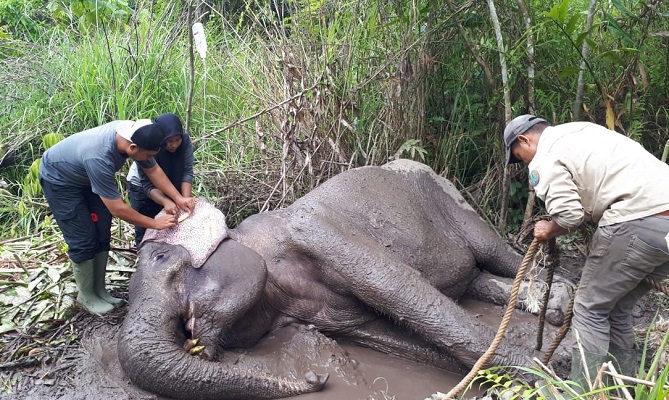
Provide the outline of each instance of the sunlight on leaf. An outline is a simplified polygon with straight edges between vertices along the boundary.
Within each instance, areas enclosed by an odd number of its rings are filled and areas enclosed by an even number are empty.
[[[567,18],[570,2],[570,0],[563,0],[562,2],[555,5],[547,12],[544,12],[544,15],[561,25],[564,25]]]
[[[49,265],[47,267],[47,274],[53,283],[55,283],[59,282],[61,274],[60,270],[57,267]]]

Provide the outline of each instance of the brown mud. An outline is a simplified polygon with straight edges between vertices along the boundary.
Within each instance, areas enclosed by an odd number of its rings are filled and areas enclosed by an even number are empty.
[[[330,377],[324,391],[292,397],[296,400],[381,400],[385,399],[406,400],[421,400],[438,391],[445,393],[460,382],[466,371],[453,372],[417,363],[345,343],[339,343],[305,327],[294,325],[282,329],[269,335],[253,349],[227,351],[221,362],[247,366],[255,370],[262,370],[288,377],[297,377],[310,369],[317,373],[329,373]],[[125,307],[103,317],[81,314],[65,334],[77,333],[80,339],[59,353],[57,358],[45,357],[39,365],[0,369],[2,388],[0,399],[52,400],[57,399],[80,400],[124,399],[143,400],[163,398],[139,389],[128,380],[121,369],[116,350],[118,329],[125,313]],[[516,309],[506,336],[511,340],[535,345],[538,317]],[[505,308],[464,298],[461,303],[469,312],[489,325],[496,332]],[[635,311],[635,323],[642,327],[648,325],[658,309],[658,301],[644,298]],[[569,278],[577,277],[580,258],[563,258],[560,274]],[[557,327],[546,325],[544,349],[551,343],[557,331]],[[479,398],[484,394],[478,390],[470,390],[465,394],[465,398]],[[571,335],[567,335],[561,346],[561,351],[571,346]]]

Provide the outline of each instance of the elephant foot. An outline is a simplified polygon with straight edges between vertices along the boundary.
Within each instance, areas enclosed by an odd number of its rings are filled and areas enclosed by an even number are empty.
[[[483,272],[471,283],[467,290],[468,296],[482,301],[500,305],[506,305],[510,296],[513,284],[513,279],[496,276],[486,272]],[[546,321],[555,326],[561,326],[572,294],[574,291],[574,286],[571,282],[556,276],[552,285],[546,309]],[[518,302],[521,307],[530,312],[536,315],[541,305],[540,302],[543,296],[543,291],[548,289],[544,283],[536,282],[532,285],[525,281],[521,283],[518,298]]]
[[[305,378],[308,383],[314,387],[315,391],[321,390],[324,386],[329,378],[329,373],[321,374],[317,374],[313,371],[309,371],[305,373]]]

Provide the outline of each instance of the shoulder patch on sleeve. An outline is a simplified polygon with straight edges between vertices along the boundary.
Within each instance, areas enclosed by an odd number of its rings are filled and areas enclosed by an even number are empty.
[[[532,170],[529,175],[529,181],[532,186],[535,187],[539,184],[540,180],[540,175],[538,171],[536,170]]]

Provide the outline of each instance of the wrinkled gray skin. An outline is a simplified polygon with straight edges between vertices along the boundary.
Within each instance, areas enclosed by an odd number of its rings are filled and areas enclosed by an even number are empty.
[[[141,388],[169,397],[195,399],[279,398],[322,389],[328,377],[306,371],[305,376],[294,380],[280,379],[260,373],[225,367],[214,361],[227,348],[253,346],[264,334],[290,323],[310,324],[328,336],[349,340],[374,349],[442,367],[453,363],[468,370],[489,347],[495,332],[462,309],[453,299],[459,298],[476,279],[484,279],[481,269],[499,276],[514,277],[522,258],[488,227],[451,184],[424,165],[402,159],[380,167],[362,167],[335,176],[286,209],[253,215],[229,232],[231,239],[226,239],[199,270],[189,266],[185,248],[151,241],[140,249],[138,267],[130,282],[130,308],[119,335],[119,357],[126,375]],[[533,349],[504,341],[488,365],[529,365]],[[190,335],[206,347],[202,359],[183,352],[182,345]]]

